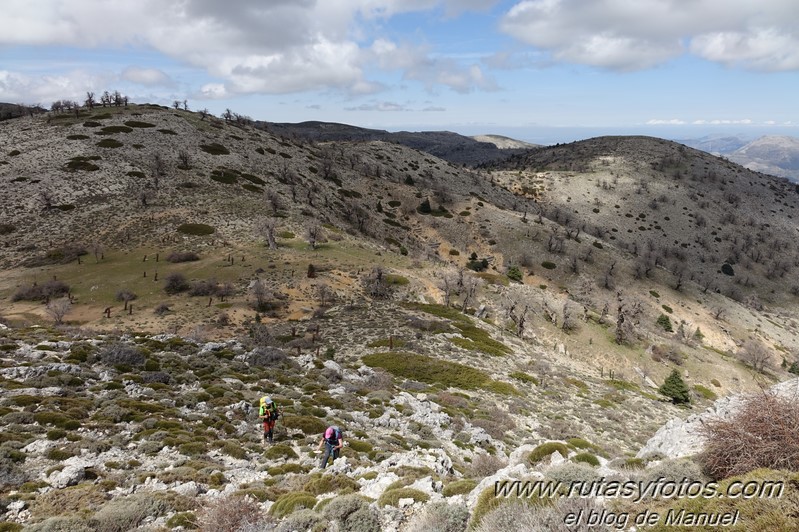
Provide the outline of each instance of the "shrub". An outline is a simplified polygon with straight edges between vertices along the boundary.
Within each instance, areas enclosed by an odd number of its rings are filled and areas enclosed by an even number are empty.
[[[706,387],[701,385],[695,385],[694,390],[704,398],[710,400],[717,400],[717,395],[713,391]]]
[[[16,228],[14,225],[5,223],[0,223],[0,235],[6,235],[12,233]]]
[[[291,429],[297,429],[306,435],[321,435],[327,427],[326,423],[318,418],[309,416],[291,416],[283,419],[284,427]]]
[[[180,263],[185,262],[198,261],[200,258],[198,254],[194,252],[183,252],[173,251],[166,257],[166,261],[173,263]]]
[[[135,494],[127,497],[115,499],[104,505],[91,519],[90,524],[96,532],[114,532],[135,529],[148,517],[158,517],[167,512],[169,508],[164,501],[148,494]]]
[[[548,261],[544,261],[546,262],[542,262],[541,266],[546,269],[552,270],[556,268],[557,267],[555,263]]]
[[[477,481],[469,479],[461,479],[447,484],[443,487],[442,494],[445,497],[450,497],[459,494],[465,494],[471,492],[477,485]]]
[[[262,518],[259,504],[250,498],[232,497],[216,499],[204,506],[197,516],[197,521],[200,531],[205,532],[231,531],[238,530],[245,526],[257,524]]]
[[[586,516],[593,512],[599,514],[602,510],[593,498],[565,497],[554,501],[547,499],[537,499],[520,501],[499,499],[502,502],[494,505],[478,519],[473,518],[472,532],[493,532],[499,530],[513,530],[559,532],[593,532],[599,529],[608,529],[604,527],[598,528],[593,524],[589,525],[585,517],[575,526],[564,526],[564,516],[569,514]]]
[[[277,444],[269,447],[264,453],[264,457],[268,459],[277,459],[281,458],[290,459],[297,459],[298,457],[296,453],[290,446],[283,444]],[[324,428],[321,430],[324,431]]]
[[[568,456],[568,449],[565,444],[558,442],[546,442],[536,447],[528,456],[528,461],[534,465],[556,452],[565,458]]]
[[[424,355],[396,352],[368,354],[361,359],[365,364],[371,367],[382,367],[394,375],[431,384],[439,383],[448,386],[459,387],[465,389],[488,388],[493,384],[498,384],[485,373],[474,368],[453,362],[438,360]]]
[[[325,530],[325,521],[319,513],[308,509],[304,509],[296,512],[285,518],[280,524],[277,529],[278,532],[288,532],[314,530]]]
[[[270,514],[276,517],[281,518],[286,516],[301,508],[312,509],[316,503],[316,497],[308,492],[298,491],[283,494],[277,499],[269,510]]]
[[[21,287],[12,297],[12,301],[28,300],[31,301],[43,300],[48,298],[52,299],[62,297],[66,295],[70,292],[70,287],[62,281],[52,280],[39,285],[37,284]]]
[[[416,502],[426,502],[429,500],[429,496],[425,493],[416,489],[402,487],[404,488],[399,488],[387,490],[380,496],[377,502],[378,506],[397,506],[400,499],[407,498],[413,499]]]
[[[598,458],[594,454],[586,452],[582,452],[584,453],[579,453],[573,457],[574,461],[588,464],[597,468],[600,464]]]
[[[469,511],[464,505],[453,505],[442,502],[438,502],[426,506],[422,511],[414,515],[404,530],[407,532],[460,532],[465,531],[469,517]]]
[[[771,393],[765,392],[750,397],[737,414],[726,420],[717,419],[708,421],[703,425],[701,434],[706,438],[705,450],[700,456],[701,462],[710,475],[715,479],[744,474],[759,468],[783,469],[795,471],[799,470],[799,412],[793,400]]]
[[[206,144],[199,145],[201,150],[212,155],[226,155],[230,153],[228,149],[224,146],[220,144],[216,143]]]
[[[173,273],[167,276],[164,287],[164,291],[168,294],[175,294],[189,290],[191,286],[184,275],[180,273]]]
[[[323,475],[312,479],[305,483],[303,490],[315,495],[319,495],[330,492],[351,491],[357,491],[359,487],[358,483],[344,475]]]
[[[520,269],[516,266],[509,267],[506,275],[510,279],[521,283],[523,279],[523,275]]]
[[[663,385],[659,389],[660,393],[672,399],[673,404],[685,404],[690,403],[690,394],[688,388],[677,370],[673,370],[671,374],[666,379]]]
[[[182,224],[175,229],[180,233],[197,236],[202,236],[212,234],[215,232],[215,228],[211,226],[205,224],[195,223],[185,223],[187,224]]]
[[[123,143],[115,139],[104,139],[96,144],[98,147],[105,148],[118,148],[123,146]]]
[[[155,127],[155,125],[151,123],[141,121],[131,120],[130,121],[126,121],[125,124],[126,125],[131,128],[151,128]]]
[[[100,351],[99,356],[100,360],[105,364],[111,366],[142,366],[145,362],[146,358],[144,354],[135,346],[123,343],[116,343],[105,347]]]
[[[664,314],[660,314],[656,322],[658,326],[662,328],[665,332],[673,332],[672,324],[670,318]]]
[[[131,301],[136,300],[138,296],[134,293],[126,289],[124,289],[117,292],[115,297],[116,301]]]

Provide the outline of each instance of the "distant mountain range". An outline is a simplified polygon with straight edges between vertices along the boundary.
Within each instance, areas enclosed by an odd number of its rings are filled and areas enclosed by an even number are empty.
[[[364,128],[345,124],[314,121],[295,123],[275,123],[258,121],[256,127],[280,136],[325,142],[340,141],[362,142],[367,141],[381,141],[394,143],[425,152],[456,164],[474,165],[491,161],[504,159],[527,149],[539,146],[498,135],[485,135],[470,137],[447,131],[401,132],[390,132],[383,130]]]
[[[721,155],[734,162],[753,170],[781,177],[785,177],[795,181],[799,181],[799,138],[788,136],[769,135],[761,137],[750,142],[737,136],[715,137],[705,137],[698,139],[678,140],[682,144],[711,153]]]

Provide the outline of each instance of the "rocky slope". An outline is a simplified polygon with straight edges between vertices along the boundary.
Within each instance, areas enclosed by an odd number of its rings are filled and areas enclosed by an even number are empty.
[[[0,127],[5,153],[0,154],[0,320],[11,327],[1,330],[3,508],[6,520],[48,530],[57,525],[52,507],[64,508],[61,526],[104,530],[124,505],[138,510],[125,517],[157,530],[203,523],[227,496],[248,497],[251,510],[298,529],[368,522],[372,528],[416,530],[443,501],[453,519],[485,513],[485,489],[497,478],[540,478],[545,475],[628,475],[636,453],[666,420],[689,415],[657,394],[657,386],[676,367],[687,381],[694,405],[787,378],[799,347],[793,273],[799,261],[792,240],[798,196],[791,184],[657,138],[607,138],[528,151],[503,163],[471,171],[404,146],[379,141],[311,142],[191,113],[152,106],[134,106],[3,122]],[[344,425],[350,444],[332,475],[315,472],[312,447],[328,423]],[[286,407],[275,447],[263,449],[251,406],[266,392]],[[61,327],[42,327],[56,320],[54,301],[66,304]],[[159,493],[151,507],[140,492]]]

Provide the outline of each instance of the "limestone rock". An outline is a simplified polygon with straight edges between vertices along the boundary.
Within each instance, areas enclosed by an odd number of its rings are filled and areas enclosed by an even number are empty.
[[[737,394],[719,399],[710,407],[702,413],[689,416],[684,420],[677,418],[670,420],[658,430],[655,434],[637,454],[636,458],[650,458],[658,456],[672,459],[694,455],[700,452],[704,445],[704,438],[700,435],[701,429],[707,421],[717,419],[724,420],[729,419],[737,413],[743,405],[748,395],[744,394]],[[799,403],[799,379],[792,379],[769,388],[771,391],[781,396],[791,398]]]
[[[61,489],[78,484],[82,480],[85,478],[85,470],[83,466],[79,465],[67,465],[60,471],[55,472],[50,475],[48,482],[53,488]]]

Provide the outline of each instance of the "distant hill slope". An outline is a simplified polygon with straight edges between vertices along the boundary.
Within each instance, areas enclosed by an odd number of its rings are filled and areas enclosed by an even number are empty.
[[[479,142],[485,142],[493,144],[500,149],[526,149],[537,148],[541,146],[539,145],[517,140],[506,136],[490,134],[486,134],[484,135],[480,135],[472,136],[473,139]]]
[[[405,132],[405,131],[392,133],[384,130],[369,129],[345,124],[313,121],[297,123],[283,123],[257,122],[255,126],[279,136],[324,142],[337,141],[380,141],[398,144],[422,151],[456,164],[476,165],[490,161],[504,159],[524,148],[532,146],[504,137],[490,135],[477,139],[446,131]],[[510,146],[511,141],[518,145]]]
[[[681,139],[677,141],[687,146],[714,154],[720,155],[749,169],[770,174],[775,176],[788,178],[794,181],[799,181],[799,139],[789,136],[767,135],[750,142],[736,136],[721,137],[709,136],[696,139]]]
[[[787,136],[763,136],[727,155],[729,159],[750,169],[763,172],[782,177],[787,177],[799,182],[799,138]]]

